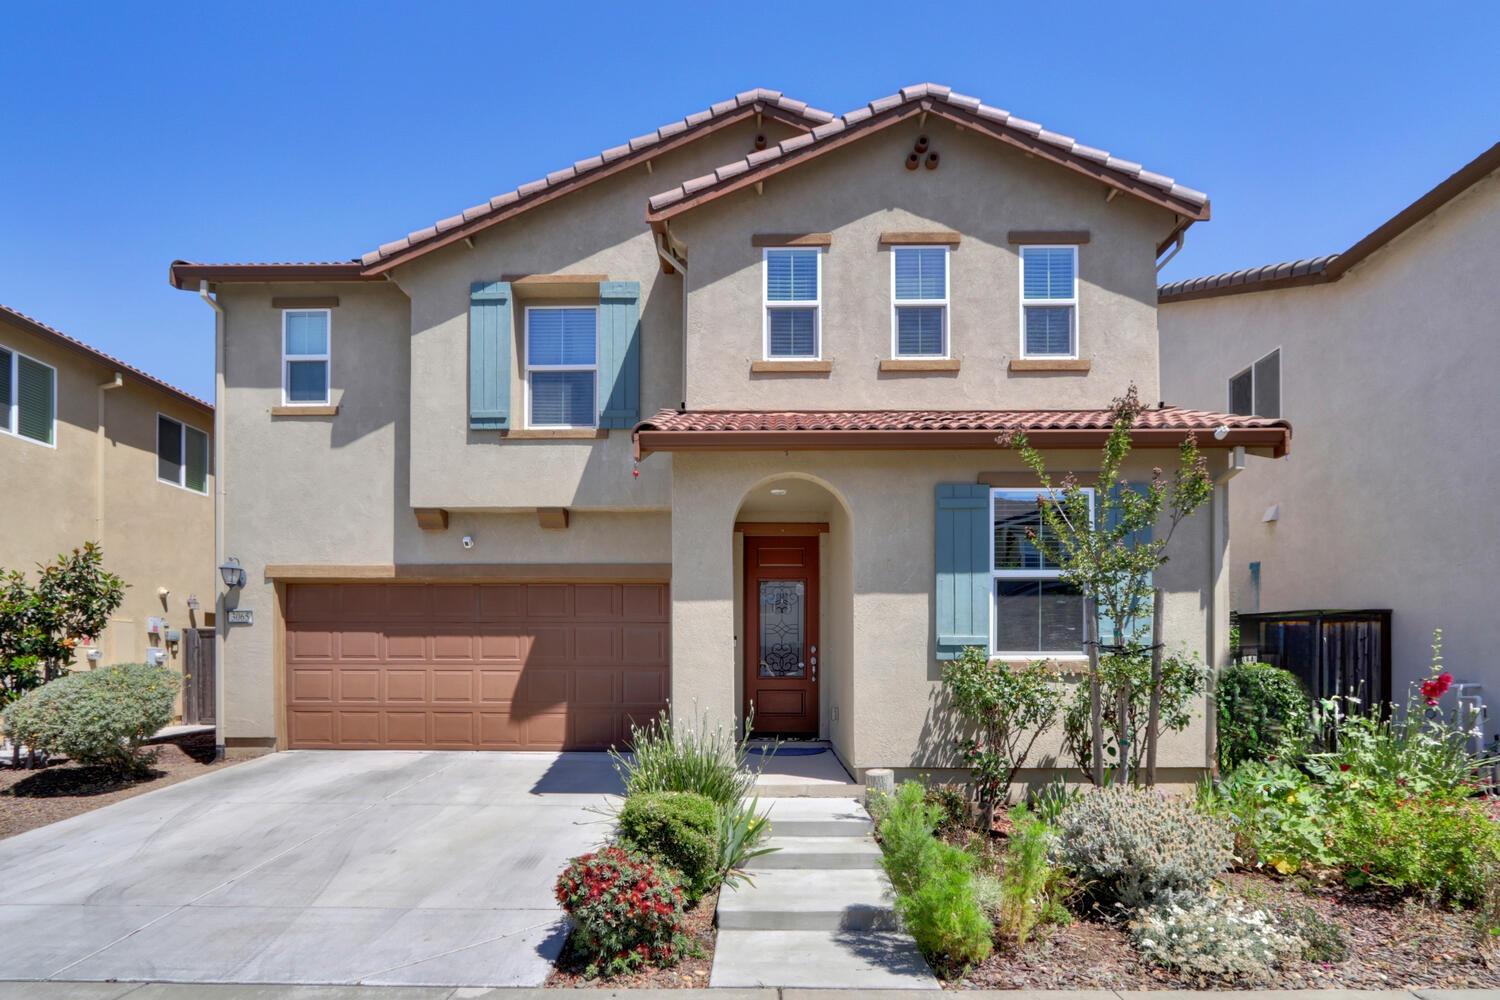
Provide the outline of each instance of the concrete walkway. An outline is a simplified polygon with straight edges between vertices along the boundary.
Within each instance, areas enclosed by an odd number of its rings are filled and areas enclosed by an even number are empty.
[[[859,1000],[867,991],[850,989],[622,989],[603,991],[598,989],[434,988],[342,986],[268,986],[74,983],[0,983],[0,1000],[179,1000],[556,1000],[563,993],[581,998],[618,998],[622,1000]],[[1202,1000],[1211,996],[1231,1000],[1500,1000],[1500,990],[1422,990],[1408,991],[1308,990],[1220,991],[1048,991],[1026,990],[996,991],[963,991],[959,994],[971,1000]],[[882,1000],[927,1000],[932,993],[900,990],[881,992]]]
[[[710,985],[714,987],[785,987],[936,990],[940,987],[909,935],[900,929],[889,900],[889,884],[880,868],[881,851],[873,838],[873,823],[862,805],[853,798],[781,798],[769,800],[771,829],[770,845],[778,850],[751,862],[753,883],[722,891],[717,908],[718,933]]]
[[[557,874],[569,858],[601,843],[610,828],[596,812],[620,786],[608,759],[602,754],[300,751],[269,755],[0,841],[0,979],[473,986],[524,986],[544,983],[566,935],[552,892]],[[20,995],[43,997],[34,984]]]

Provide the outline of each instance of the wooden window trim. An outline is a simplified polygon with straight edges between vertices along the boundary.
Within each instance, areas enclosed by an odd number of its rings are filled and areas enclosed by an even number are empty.
[[[1087,374],[1091,369],[1091,359],[1082,359],[1012,358],[1007,365],[1011,373],[1060,373]]]
[[[790,360],[759,360],[751,362],[750,368],[751,374],[781,374],[826,375],[832,374],[833,360]]]
[[[1008,234],[1008,242],[1012,244],[1053,245],[1076,245],[1089,244],[1091,237],[1090,230],[1011,230]]]
[[[962,237],[957,231],[938,230],[936,231],[892,231],[882,232],[879,237],[879,245],[884,247],[945,245],[950,247],[959,246]]]
[[[561,428],[557,429],[535,428],[528,428],[502,432],[502,437],[506,440],[592,440],[607,439],[609,433],[608,429],[598,428]]]
[[[961,366],[960,359],[940,358],[927,359],[913,358],[880,359],[878,368],[880,372],[893,373],[947,373],[959,371]]]
[[[272,308],[282,310],[329,309],[338,307],[340,303],[339,296],[307,296],[305,297],[273,297],[271,301]]]
[[[832,233],[774,233],[752,234],[751,245],[758,248],[777,247],[830,247],[832,240]]]
[[[276,418],[293,417],[327,417],[336,416],[339,411],[339,404],[331,405],[283,405],[273,406],[270,411],[271,416]]]

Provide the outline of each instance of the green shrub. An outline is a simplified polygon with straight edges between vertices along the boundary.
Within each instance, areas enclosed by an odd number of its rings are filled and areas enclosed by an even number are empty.
[[[1269,866],[1282,874],[1291,874],[1310,864],[1326,866],[1335,862],[1328,845],[1331,821],[1330,808],[1323,787],[1313,782],[1305,773],[1283,763],[1245,763],[1225,776],[1218,786],[1201,785],[1199,803],[1202,810],[1229,820],[1234,833],[1236,857],[1244,864]]]
[[[1130,926],[1133,941],[1142,954],[1153,963],[1205,978],[1262,983],[1270,981],[1276,968],[1301,956],[1302,940],[1279,929],[1265,911],[1247,909],[1241,900],[1210,897],[1202,898],[1159,906],[1143,913]]]
[[[736,733],[721,726],[709,729],[706,717],[695,723],[674,720],[663,710],[656,722],[643,727],[631,726],[628,755],[611,749],[610,754],[630,796],[651,792],[692,792],[707,797],[720,806],[734,805],[746,798],[753,788],[758,768],[748,767],[746,743],[736,739]],[[750,722],[747,718],[745,736],[749,733]]]
[[[669,874],[658,870],[650,860],[613,845],[573,859],[559,877],[555,889],[556,899],[574,923],[569,942],[571,957],[583,966],[587,977],[622,974],[647,965],[672,965],[690,944],[685,932],[682,893]]]
[[[1058,854],[1063,863],[1079,877],[1082,889],[1098,900],[1117,902],[1131,909],[1201,896],[1232,860],[1230,830],[1222,820],[1202,814],[1189,803],[1164,797],[1152,790],[1129,786],[1112,786],[1092,791],[1064,810],[1059,818],[1060,836]]]
[[[969,802],[961,786],[943,784],[931,786],[927,790],[925,796],[927,804],[941,809],[941,817],[938,827],[939,831],[949,831],[967,828],[969,824]]]
[[[653,792],[631,795],[625,801],[618,818],[618,837],[621,847],[647,855],[679,873],[681,885],[691,902],[716,886],[719,866],[719,808],[707,797],[692,792]]]
[[[1040,923],[1059,916],[1060,902],[1054,897],[1059,880],[1057,870],[1049,863],[1049,856],[1056,839],[1056,832],[1049,824],[1031,815],[1025,807],[1017,806],[1010,813],[1014,828],[1006,847],[1003,872],[994,909],[996,929],[1000,935],[1022,947]]]
[[[1479,904],[1485,897],[1489,875],[1500,857],[1500,829],[1481,806],[1469,801],[1446,801],[1430,797],[1393,799],[1340,810],[1334,835],[1334,850],[1349,884],[1384,886],[1467,907]]]
[[[925,788],[918,782],[904,782],[888,802],[879,828],[883,852],[882,863],[896,893],[895,909],[921,950],[941,967],[964,966],[984,960],[991,952],[993,929],[979,903],[974,878],[975,859],[961,849],[937,840],[933,833],[942,818],[942,809],[925,802]]]
[[[1301,957],[1307,961],[1328,964],[1342,963],[1349,958],[1349,949],[1344,932],[1338,924],[1326,919],[1311,906],[1287,905],[1274,909],[1273,915],[1280,926],[1288,933],[1302,941]]]
[[[1247,761],[1275,760],[1295,763],[1306,754],[1312,738],[1312,708],[1310,699],[1299,679],[1288,671],[1263,663],[1248,663],[1228,667],[1219,675],[1215,695],[1218,724],[1218,757],[1221,768],[1229,769]]]
[[[142,750],[143,743],[170,721],[180,677],[171,669],[143,664],[125,664],[68,674],[38,688],[7,707],[4,713],[5,729],[11,741],[39,752],[64,755],[82,765],[101,765],[123,773],[142,773],[155,760],[155,752]]]

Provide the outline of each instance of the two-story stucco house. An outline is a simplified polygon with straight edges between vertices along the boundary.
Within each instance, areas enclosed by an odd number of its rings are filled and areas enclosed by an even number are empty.
[[[1005,659],[1082,660],[1083,603],[1023,541],[1038,485],[998,436],[1023,428],[1061,471],[1094,469],[1112,401],[1132,384],[1158,400],[1156,261],[1209,206],[1203,193],[943,87],[920,84],[837,118],[771,91],[752,90],[343,263],[257,265],[173,264],[172,280],[219,311],[224,555],[241,561],[249,579],[225,601],[255,618],[223,632],[227,743],[286,747],[593,748],[613,743],[664,707],[730,724],[752,710],[756,731],[826,738],[853,771],[949,764],[951,743],[935,734],[941,660],[974,643]],[[1227,647],[1222,504],[1179,529],[1172,561],[1159,575],[1170,642],[1218,661]],[[1155,407],[1140,420],[1129,474],[1144,479],[1192,433],[1223,477],[1245,453],[1281,455],[1291,432],[1283,421]],[[1166,748],[1167,768],[1204,767],[1210,738],[1201,720]]]
[[[1480,683],[1491,705],[1500,695],[1500,669],[1493,657],[1500,635],[1493,597],[1500,588],[1500,546],[1494,504],[1500,485],[1484,414],[1495,399],[1494,373],[1500,365],[1500,284],[1495,278],[1500,252],[1500,149],[1493,146],[1342,253],[1176,282],[1160,288],[1163,392],[1172,401],[1295,420],[1303,443],[1286,462],[1261,463],[1236,480],[1232,504],[1232,599],[1238,611],[1290,612],[1305,609],[1390,609],[1393,697],[1400,703],[1410,683],[1427,674],[1433,628],[1443,628],[1446,666],[1460,682]]]
[[[92,540],[102,545],[105,567],[128,583],[124,601],[102,633],[77,651],[74,668],[154,659],[188,675],[179,707],[191,722],[213,721],[212,639],[215,593],[211,456],[213,409],[208,403],[10,307],[0,306],[0,469],[5,511],[0,532],[0,568],[22,571],[34,583],[37,567]]]

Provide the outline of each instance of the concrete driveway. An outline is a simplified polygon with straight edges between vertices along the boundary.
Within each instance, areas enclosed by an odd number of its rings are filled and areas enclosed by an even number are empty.
[[[275,754],[0,841],[0,980],[35,979],[261,983],[517,986],[542,984],[565,937],[551,888],[565,860],[602,842],[609,822],[597,812],[620,787],[604,754],[301,751]]]

